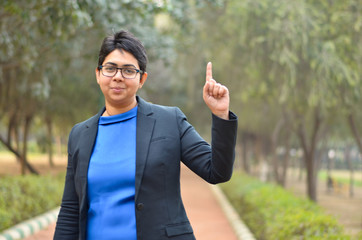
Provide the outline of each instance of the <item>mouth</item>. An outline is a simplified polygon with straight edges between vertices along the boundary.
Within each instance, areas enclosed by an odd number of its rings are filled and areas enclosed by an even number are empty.
[[[125,89],[125,87],[117,86],[112,86],[111,89]]]
[[[126,88],[117,86],[115,87],[111,87],[110,89],[115,92],[118,93],[125,90],[125,89]]]

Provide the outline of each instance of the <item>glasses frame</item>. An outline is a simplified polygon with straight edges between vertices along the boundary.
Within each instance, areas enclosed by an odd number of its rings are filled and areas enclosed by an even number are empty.
[[[107,65],[100,65],[98,68],[101,72],[103,76],[108,77],[115,77],[119,70],[120,71],[123,78],[126,79],[135,79],[138,73],[142,74],[145,72],[141,70],[136,68],[122,67],[124,68],[112,66],[112,67],[116,68],[116,71],[113,76],[109,76],[104,74],[102,69]],[[123,70],[122,72],[123,69],[132,69],[136,71],[136,72],[135,76],[131,78],[127,77],[126,78],[123,74]]]

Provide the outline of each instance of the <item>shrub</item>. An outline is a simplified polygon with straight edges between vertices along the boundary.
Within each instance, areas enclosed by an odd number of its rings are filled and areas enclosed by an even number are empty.
[[[64,182],[65,174],[61,173],[56,176],[37,176],[33,175],[19,176],[8,176],[0,178],[0,231],[8,228],[20,222],[45,212],[60,205],[62,192],[64,187]]]
[[[257,239],[262,240],[281,240],[285,239],[289,240],[320,239],[351,239],[351,237],[344,234],[342,226],[337,223],[336,219],[329,215],[325,214],[321,208],[313,202],[306,199],[302,199],[295,196],[290,192],[274,184],[263,183],[253,178],[239,172],[235,172],[231,180],[226,183],[220,185],[231,203],[242,218],[254,234]]]

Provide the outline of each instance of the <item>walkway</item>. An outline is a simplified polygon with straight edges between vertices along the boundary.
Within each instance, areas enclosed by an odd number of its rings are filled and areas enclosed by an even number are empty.
[[[237,240],[237,236],[234,232],[226,217],[219,204],[207,183],[192,172],[187,168],[183,166],[181,173],[181,190],[184,203],[190,222],[193,227],[195,236],[197,240]]]
[[[201,179],[185,167],[182,167],[181,176],[181,188],[184,204],[188,215],[194,230],[195,235],[197,240],[237,240],[237,237],[232,228],[208,184]],[[53,235],[55,224],[52,224],[47,228],[24,240],[51,240]]]

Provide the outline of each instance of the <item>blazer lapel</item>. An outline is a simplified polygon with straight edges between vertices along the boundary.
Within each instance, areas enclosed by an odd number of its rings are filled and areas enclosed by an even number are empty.
[[[104,112],[104,107],[98,114],[93,117],[87,122],[84,130],[82,131],[80,139],[81,139],[81,144],[79,148],[80,150],[79,154],[77,170],[79,174],[79,181],[81,181],[82,191],[80,203],[81,215],[82,220],[81,222],[83,231],[83,235],[85,235],[86,223],[85,219],[87,215],[88,208],[86,198],[87,200],[87,177],[88,167],[90,159],[96,139],[97,134],[98,130],[98,123],[100,115]]]
[[[137,96],[138,106],[137,120],[136,137],[136,164],[135,187],[135,200],[137,200],[138,195],[148,154],[148,151],[153,132],[154,126],[156,120],[152,116],[153,112],[150,104],[145,101],[141,98]],[[78,162],[79,176],[86,182],[83,185],[84,199],[81,200],[81,208],[83,207],[82,205],[86,204],[85,199],[86,190],[87,186],[87,177],[88,167],[90,159],[95,142],[97,134],[98,128],[98,123],[100,115],[104,112],[104,107],[97,115],[93,117],[91,121],[86,125],[86,129],[82,133],[81,139],[83,140],[80,149],[84,149],[80,154],[79,158],[82,161]]]
[[[150,116],[153,114],[150,104],[146,102],[141,98],[137,96],[138,106],[137,122],[136,135],[136,161],[135,196],[135,201],[137,201],[139,191],[142,180],[143,174],[147,159],[150,142],[153,132],[155,121],[156,120]]]
[[[79,175],[82,177],[86,177],[87,175],[90,158],[92,153],[96,138],[98,130],[98,123],[100,115],[103,113],[105,108],[103,108],[98,114],[91,118],[89,122],[87,123],[80,139],[82,140],[81,143],[80,148],[81,150],[79,159],[82,160],[78,163],[79,169]]]

